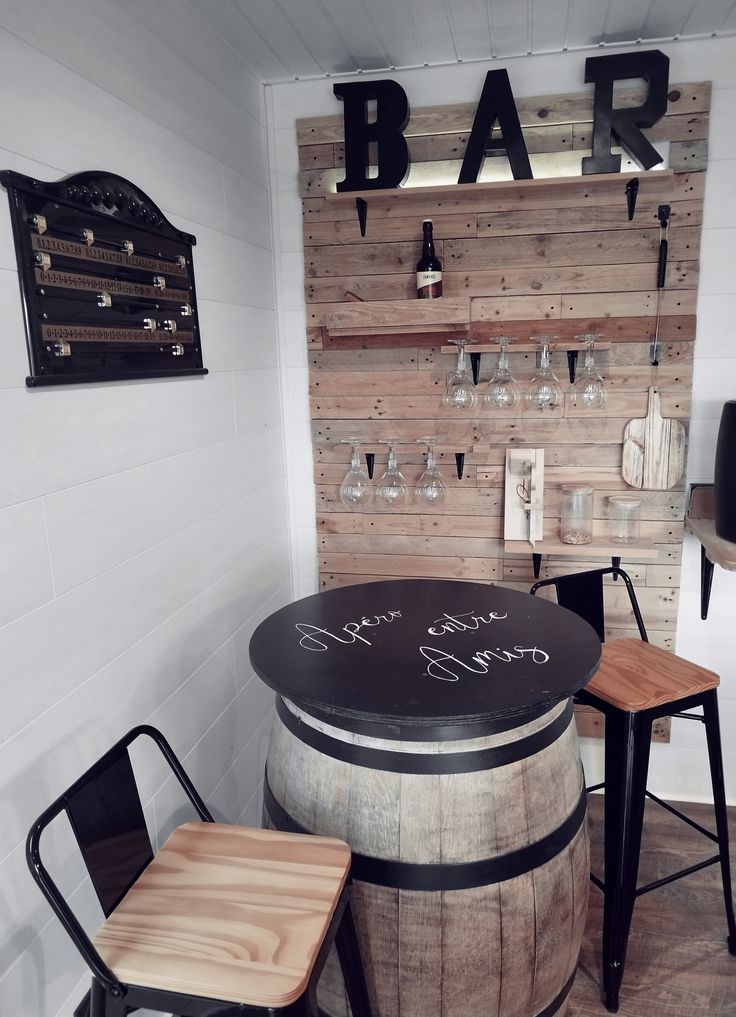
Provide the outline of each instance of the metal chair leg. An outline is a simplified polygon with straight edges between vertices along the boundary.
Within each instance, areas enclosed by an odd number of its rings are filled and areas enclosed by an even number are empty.
[[[634,713],[614,710],[606,713],[605,752],[604,854],[605,874],[602,967],[604,1004],[609,1011],[617,1012],[629,933],[635,898],[639,862],[650,746],[652,719],[646,712]]]
[[[717,692],[713,690],[704,694],[703,705],[713,793],[715,818],[723,884],[724,900],[728,929],[728,947],[731,954],[736,955],[736,925],[733,901],[730,864],[728,823],[717,699]]]
[[[701,620],[707,620],[712,584],[714,567],[714,563],[708,559],[705,549],[701,544]]]
[[[354,923],[349,900],[335,937],[335,944],[337,949],[349,1002],[353,1017],[372,1017],[370,1001]]]

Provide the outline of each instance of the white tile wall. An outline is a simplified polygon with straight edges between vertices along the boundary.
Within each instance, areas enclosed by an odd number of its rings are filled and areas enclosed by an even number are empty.
[[[206,377],[29,391],[22,314],[6,198],[0,195],[0,797],[4,803],[0,841],[0,1012],[31,1017],[70,1017],[83,992],[82,964],[27,873],[23,841],[32,820],[79,772],[131,725],[151,719],[170,737],[218,817],[259,821],[260,791],[273,695],[253,674],[246,651],[255,624],[291,597],[288,532],[263,88],[187,0],[30,0],[26,4],[0,3],[0,166],[50,179],[87,169],[110,169],[140,185],[177,225],[198,237],[194,254]],[[74,890],[85,922],[92,927],[100,914],[66,839],[55,834],[48,839],[64,886]],[[144,777],[148,816],[164,832],[181,810],[159,768]]]
[[[736,195],[733,188],[736,158],[732,111],[736,76],[736,39],[722,39],[660,47],[669,54],[671,82],[713,80],[710,154],[702,242],[701,273],[692,424],[690,435],[688,475],[691,480],[711,480],[720,407],[726,399],[736,398],[736,347],[733,336],[736,313],[736,279],[732,256],[736,239]],[[302,596],[316,591],[316,529],[307,522],[315,494],[312,475],[303,468],[306,438],[303,422],[307,380],[297,316],[304,308],[300,259],[303,255],[300,207],[295,181],[296,153],[294,122],[299,117],[341,114],[341,105],[334,97],[332,79],[276,85],[267,90],[273,164],[271,174],[277,261],[280,273],[279,293],[282,363],[301,370],[289,370],[285,383],[289,394],[285,427],[291,439],[287,448],[295,587]],[[736,680],[733,614],[736,574],[716,569],[710,619],[700,622],[698,567],[683,568],[677,651],[721,673],[721,702],[722,726],[726,733],[736,724]],[[709,798],[707,758],[703,745],[692,744],[691,732],[685,735],[676,725],[671,745],[657,748],[653,770],[654,787],[667,796]],[[442,103],[473,102],[479,97],[486,69],[480,63],[386,74],[403,84],[412,108]],[[516,97],[583,90],[584,86],[584,52],[505,60]],[[727,788],[730,800],[736,803],[736,754],[727,747],[725,759]],[[602,767],[600,744],[584,745],[585,763],[593,779]],[[697,548],[685,547],[686,560],[696,561]]]

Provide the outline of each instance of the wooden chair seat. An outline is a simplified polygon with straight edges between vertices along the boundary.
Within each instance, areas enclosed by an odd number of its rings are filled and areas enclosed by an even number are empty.
[[[177,828],[94,938],[94,946],[120,981],[168,991],[268,1007],[284,1007],[303,995],[350,869],[350,848],[340,840],[211,823],[191,822]]]
[[[720,678],[717,674],[650,643],[628,638],[603,643],[600,668],[585,688],[587,692],[626,712],[637,712],[671,703],[718,687]]]

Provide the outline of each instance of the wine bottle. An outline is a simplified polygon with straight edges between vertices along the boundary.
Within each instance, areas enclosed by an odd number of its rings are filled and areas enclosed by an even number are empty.
[[[423,238],[422,255],[417,264],[417,297],[424,299],[442,297],[442,265],[435,252],[433,237],[433,227],[432,220],[426,219],[423,223]]]

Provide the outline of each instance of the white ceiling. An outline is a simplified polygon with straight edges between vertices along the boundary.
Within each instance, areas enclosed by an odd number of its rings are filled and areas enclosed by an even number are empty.
[[[213,27],[227,40],[262,81],[270,83],[336,75],[501,58],[587,48],[592,46],[649,44],[736,34],[736,0],[191,0]]]

